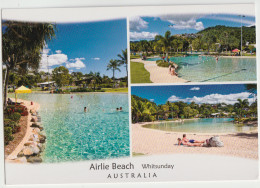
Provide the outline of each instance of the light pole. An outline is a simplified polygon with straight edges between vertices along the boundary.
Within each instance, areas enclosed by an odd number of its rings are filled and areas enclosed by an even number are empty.
[[[242,55],[242,17],[245,17],[245,15],[237,15],[240,16],[241,20],[241,57]]]

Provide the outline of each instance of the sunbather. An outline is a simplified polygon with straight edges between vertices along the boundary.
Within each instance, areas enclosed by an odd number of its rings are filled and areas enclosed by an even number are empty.
[[[183,134],[183,138],[182,141],[188,143],[186,142],[193,143],[203,143],[206,141],[199,141],[192,139],[187,139],[186,134]]]
[[[193,147],[202,147],[203,145],[203,143],[193,143],[185,142],[182,140],[181,139],[181,138],[176,139],[178,140],[178,145],[183,145]]]

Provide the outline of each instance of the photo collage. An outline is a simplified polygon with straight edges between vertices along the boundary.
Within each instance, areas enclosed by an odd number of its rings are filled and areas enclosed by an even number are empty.
[[[62,183],[62,178],[69,177],[68,183],[104,182],[131,181],[228,180],[239,178],[250,179],[258,179],[258,127],[257,94],[256,31],[254,4],[239,5],[234,4],[223,10],[216,5],[210,5],[207,11],[203,7],[197,11],[190,11],[196,8],[191,6],[178,11],[178,6],[173,6],[166,12],[159,10],[155,14],[156,6],[143,14],[139,12],[119,18],[73,21],[58,17],[50,21],[41,16],[28,12],[29,17],[20,19],[13,11],[6,10],[2,12],[2,81],[4,149],[6,181],[8,185],[23,184]],[[189,168],[186,172],[190,174],[181,178],[185,172],[179,172],[182,165]],[[245,174],[240,174],[238,166],[245,167]],[[107,170],[103,177],[96,170]],[[198,163],[204,170],[197,172]],[[169,177],[165,175],[172,167]],[[89,172],[82,173],[83,167]],[[116,168],[117,172],[111,171]]]

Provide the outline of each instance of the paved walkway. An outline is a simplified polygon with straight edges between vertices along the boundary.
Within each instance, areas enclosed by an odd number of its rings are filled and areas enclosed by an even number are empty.
[[[150,80],[154,83],[183,83],[188,81],[176,76],[173,76],[169,74],[169,69],[165,67],[161,67],[157,66],[156,61],[145,61],[141,59],[132,59],[131,61],[135,62],[142,63],[144,64],[144,68],[150,73]]]

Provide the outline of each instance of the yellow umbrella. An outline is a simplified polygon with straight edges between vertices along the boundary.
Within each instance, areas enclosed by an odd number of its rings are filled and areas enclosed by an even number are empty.
[[[23,86],[20,87],[15,90],[15,104],[17,101],[17,93],[31,93],[32,92],[31,89],[29,89]]]

